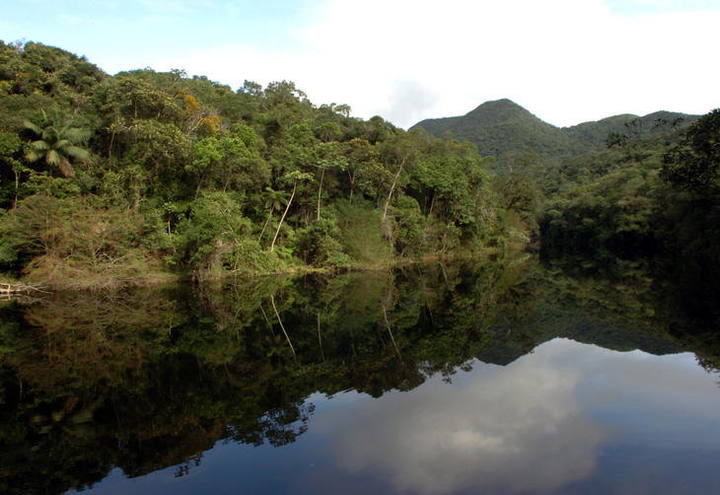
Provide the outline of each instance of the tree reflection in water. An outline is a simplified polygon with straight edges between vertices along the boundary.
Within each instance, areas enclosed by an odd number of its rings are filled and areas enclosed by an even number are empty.
[[[7,493],[54,493],[91,486],[117,466],[132,478],[169,466],[177,466],[176,476],[187,475],[218,440],[281,446],[291,443],[308,429],[314,408],[307,398],[316,391],[330,396],[351,389],[377,398],[391,390],[410,391],[436,374],[451,383],[456,370],[468,369],[474,359],[500,365],[511,363],[551,338],[565,337],[618,350],[640,349],[657,354],[691,350],[709,370],[720,364],[714,318],[687,311],[676,282],[659,281],[637,262],[616,262],[610,270],[591,265],[573,274],[558,266],[544,267],[531,257],[451,265],[414,265],[390,272],[354,273],[332,277],[266,278],[187,287],[106,294],[66,293],[29,305],[6,303],[0,310],[0,351],[3,363],[0,379],[0,491]],[[481,439],[458,432],[453,441],[475,444]],[[580,428],[591,445],[600,435],[591,428]],[[366,461],[358,458],[344,461],[359,467]],[[590,465],[586,462],[575,465],[579,474]]]

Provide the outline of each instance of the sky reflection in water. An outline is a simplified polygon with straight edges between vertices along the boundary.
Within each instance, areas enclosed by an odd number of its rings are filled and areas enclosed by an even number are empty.
[[[187,477],[175,478],[171,468],[138,479],[126,480],[117,471],[95,487],[94,493],[202,493],[359,493],[414,493],[424,495],[452,493],[615,493],[708,493],[720,488],[720,421],[720,394],[716,377],[698,366],[692,353],[656,356],[639,351],[619,352],[565,339],[553,339],[504,367],[474,361],[472,371],[455,375],[448,384],[436,376],[410,392],[390,392],[377,400],[351,391],[329,399],[316,395],[309,398],[317,407],[308,432],[291,445],[280,448],[220,444],[205,454],[200,466],[191,468]]]

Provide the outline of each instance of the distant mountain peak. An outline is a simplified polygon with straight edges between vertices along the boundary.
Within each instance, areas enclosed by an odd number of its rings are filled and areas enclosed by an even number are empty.
[[[474,142],[483,155],[498,155],[507,151],[540,150],[544,152],[564,152],[571,149],[571,140],[558,128],[543,121],[510,99],[504,98],[485,102],[464,116],[424,120],[416,125],[437,136],[442,136],[449,133],[455,138]]]
[[[488,123],[494,121],[499,122],[512,117],[520,115],[524,115],[534,117],[530,112],[523,107],[509,99],[503,97],[503,99],[488,101],[483,103],[467,114],[466,117],[479,116]]]
[[[524,110],[524,108],[515,102],[507,98],[503,98],[495,100],[489,100],[482,103],[476,108],[476,110],[485,107],[485,108],[489,107],[498,106],[509,106],[516,107],[520,108]]]
[[[657,121],[692,123],[698,116],[661,111],[640,117],[632,114],[625,114],[613,116],[594,122],[587,122],[570,127],[560,128],[545,122],[520,105],[507,98],[484,102],[463,116],[423,120],[412,127],[422,127],[432,134],[439,137],[450,135],[457,139],[471,141],[476,145],[480,153],[486,155],[499,155],[509,152],[531,152],[556,155],[586,152],[603,146],[608,135],[613,132],[624,132],[629,125],[640,123],[639,128],[649,136],[658,131]]]

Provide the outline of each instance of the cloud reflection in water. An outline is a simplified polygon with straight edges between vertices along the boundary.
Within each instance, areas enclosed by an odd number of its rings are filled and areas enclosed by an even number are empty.
[[[597,448],[607,436],[607,431],[583,418],[575,396],[575,388],[583,377],[580,371],[558,365],[557,360],[578,344],[563,340],[551,346],[541,346],[533,353],[504,368],[484,365],[469,377],[460,376],[452,386],[433,380],[411,394],[396,393],[378,401],[365,402],[354,410],[351,418],[336,412],[325,419],[323,427],[341,431],[336,437],[336,454],[341,468],[354,473],[365,472],[379,474],[399,490],[431,495],[465,490],[514,493],[523,492],[550,492],[570,482],[587,477],[594,470]]]

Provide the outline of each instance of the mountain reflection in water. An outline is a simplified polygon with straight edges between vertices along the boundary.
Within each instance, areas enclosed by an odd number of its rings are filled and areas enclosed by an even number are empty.
[[[350,493],[605,493],[609,491],[705,493],[720,490],[720,444],[717,319],[683,289],[685,280],[659,280],[638,263],[627,262],[570,273],[528,257],[468,265],[419,265],[386,273],[226,282],[218,285],[97,295],[65,294],[29,304],[9,303],[0,309],[0,351],[2,358],[0,421],[0,490],[4,493],[59,493],[80,488],[99,493]]]

